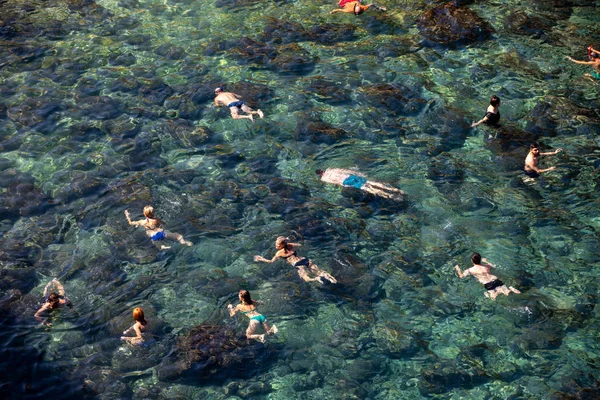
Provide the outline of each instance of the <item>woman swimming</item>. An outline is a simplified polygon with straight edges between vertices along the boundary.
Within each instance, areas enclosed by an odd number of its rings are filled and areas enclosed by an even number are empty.
[[[590,65],[595,70],[591,74],[587,73],[584,76],[593,80],[600,80],[600,51],[593,49],[593,46],[588,46],[588,57],[589,61],[579,61],[574,59],[569,56],[565,57],[569,60],[577,64],[586,65]]]
[[[265,335],[272,335],[277,333],[278,329],[274,326],[270,327],[264,316],[256,311],[257,302],[252,300],[250,294],[247,290],[240,290],[238,296],[241,302],[241,303],[234,307],[231,303],[227,305],[231,318],[238,312],[244,314],[250,318],[250,322],[246,331],[246,337],[249,339],[256,339],[263,343],[265,342]],[[266,333],[261,335],[254,334],[259,325],[262,325]]]
[[[497,95],[493,95],[490,100],[490,104],[488,107],[484,116],[481,120],[472,123],[471,127],[477,126],[482,123],[489,125],[495,125],[499,123],[500,117],[499,107],[501,103],[500,99]]]
[[[133,330],[137,336],[133,337],[122,336],[120,339],[127,342],[135,345],[139,345],[145,342],[147,340],[145,331],[148,323],[145,319],[143,310],[139,307],[137,307],[132,311],[133,318],[136,322],[127,330],[123,331],[123,335],[126,335]]]
[[[332,283],[337,283],[337,280],[327,272],[320,270],[320,268],[309,259],[303,257],[299,257],[294,248],[301,246],[296,243],[290,243],[288,238],[280,236],[276,239],[275,246],[278,251],[270,261],[259,255],[254,256],[254,261],[272,263],[278,259],[281,258],[285,259],[288,263],[298,269],[298,273],[303,280],[307,282],[314,281],[318,281],[323,284],[322,277],[328,280]],[[310,278],[307,268],[307,266],[311,273],[318,277]]]
[[[35,318],[43,324],[50,327],[52,326],[50,322],[48,322],[48,318],[43,318],[41,314],[66,306],[73,310],[73,306],[70,300],[66,297],[63,285],[55,278],[54,278],[45,286],[43,296],[45,300],[43,305],[41,307],[35,314]]]
[[[157,247],[162,250],[171,248],[169,246],[162,245],[160,242],[166,239],[177,241],[183,245],[192,246],[191,242],[185,240],[181,234],[167,231],[162,228],[165,223],[154,215],[154,208],[150,206],[146,206],[143,210],[143,213],[146,218],[144,220],[132,221],[128,210],[125,210],[125,215],[129,224],[135,226],[141,226],[146,230],[146,234],[151,238],[153,244]]]

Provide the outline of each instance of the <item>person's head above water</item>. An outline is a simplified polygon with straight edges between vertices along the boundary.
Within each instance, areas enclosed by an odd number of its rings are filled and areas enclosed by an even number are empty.
[[[143,215],[148,218],[151,219],[155,219],[154,210],[154,208],[153,207],[148,205],[149,206],[145,206],[143,210]]]
[[[354,10],[353,11],[355,16],[358,16],[361,12],[362,14],[363,10],[360,4],[361,3],[357,1],[354,6]]]
[[[320,177],[322,177],[324,175],[325,171],[321,169],[318,169],[314,172]]]
[[[283,236],[279,236],[276,240],[275,245],[278,249],[286,247],[289,241],[289,238]]]
[[[222,92],[224,92],[224,89],[223,84],[220,84],[219,87],[217,87],[214,91],[215,95],[217,95]]]
[[[479,253],[475,252],[472,255],[471,259],[474,265],[475,264],[480,264],[482,259],[481,255]]]
[[[539,153],[540,149],[539,151],[539,146],[538,146],[535,144],[531,144],[530,147],[530,152],[534,153],[535,154]]]
[[[132,315],[134,320],[141,323],[142,325],[146,325],[147,323],[147,321],[145,319],[143,310],[139,307],[135,307],[132,313]]]
[[[60,299],[59,295],[55,292],[52,292],[48,297],[47,302],[50,303],[52,309],[58,307]]]
[[[491,104],[494,108],[495,107],[499,106],[501,102],[499,97],[495,95],[493,95],[490,100],[490,106]]]
[[[239,297],[240,301],[244,304],[249,305],[253,304],[250,294],[247,290],[243,290],[243,289],[239,291]]]

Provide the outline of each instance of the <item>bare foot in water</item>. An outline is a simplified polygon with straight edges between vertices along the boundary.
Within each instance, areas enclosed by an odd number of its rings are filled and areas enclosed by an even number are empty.
[[[328,280],[332,283],[334,284],[338,282],[337,281],[333,276],[326,272],[321,272],[320,277],[322,277]]]

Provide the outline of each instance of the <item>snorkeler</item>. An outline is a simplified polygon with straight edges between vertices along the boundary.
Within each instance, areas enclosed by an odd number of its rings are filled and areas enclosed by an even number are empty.
[[[275,334],[279,331],[276,326],[270,327],[265,317],[256,311],[257,302],[252,300],[250,294],[247,290],[240,290],[238,296],[241,302],[241,303],[234,307],[232,304],[228,304],[229,313],[232,318],[238,311],[250,318],[249,324],[245,334],[248,339],[256,339],[265,344],[265,336]],[[259,325],[263,326],[265,334],[254,334]]]
[[[130,214],[128,210],[125,210],[125,215],[129,224],[136,226],[141,226],[146,230],[146,234],[151,238],[153,244],[161,250],[170,249],[170,246],[166,246],[161,244],[164,239],[168,239],[174,241],[179,241],[179,243],[183,245],[192,246],[191,242],[185,240],[181,234],[177,233],[173,233],[163,229],[164,222],[155,216],[153,207],[147,206],[143,208],[143,213],[146,218],[144,220],[132,221],[130,218]]]
[[[587,73],[583,76],[593,79],[600,80],[600,51],[595,50],[591,44],[588,48],[588,57],[590,61],[579,61],[574,59],[569,56],[565,57],[569,60],[577,64],[590,65],[594,68],[594,72],[590,74]]]
[[[499,96],[493,95],[490,100],[490,104],[487,109],[486,113],[482,119],[476,122],[472,123],[471,127],[475,127],[482,123],[489,125],[495,125],[499,122],[500,118],[500,113],[498,108],[499,108],[501,102]]]
[[[135,322],[131,327],[124,331],[123,330],[123,335],[129,334],[133,330],[137,336],[133,337],[121,336],[121,340],[135,345],[139,345],[145,342],[146,338],[146,334],[145,331],[148,323],[145,319],[143,310],[139,307],[135,307],[133,311],[132,315]]]
[[[530,146],[530,150],[525,160],[525,167],[524,165],[525,174],[532,178],[536,178],[542,173],[554,170],[557,168],[554,166],[544,169],[538,168],[539,160],[540,156],[555,155],[562,151],[562,148],[559,148],[553,152],[541,153],[539,148],[537,145],[531,144]]]
[[[358,189],[384,198],[397,200],[402,199],[402,195],[406,195],[404,191],[393,187],[383,183],[368,180],[364,175],[356,171],[337,168],[328,168],[324,171],[318,168],[315,172],[320,177],[321,181],[334,184],[345,187],[353,187]]]
[[[388,10],[384,7],[380,7],[373,3],[366,5],[362,5],[359,1],[347,0],[340,0],[338,4],[341,8],[330,11],[330,14],[341,12],[348,13],[354,13],[355,16],[357,16],[365,11],[371,7],[375,8],[379,11],[384,11]]]
[[[35,313],[34,317],[44,325],[53,326],[48,322],[48,318],[43,319],[42,315],[44,312],[48,312],[66,306],[73,310],[73,306],[70,300],[66,297],[63,285],[55,278],[54,278],[45,286],[43,295],[45,300],[41,308]]]
[[[214,103],[217,108],[221,105],[226,106],[229,108],[231,115],[233,119],[237,119],[244,118],[249,119],[254,123],[253,114],[257,114],[260,118],[264,118],[264,113],[260,109],[256,111],[249,107],[244,101],[240,100],[241,96],[234,93],[229,92],[225,92],[222,85],[215,89],[215,96]],[[249,115],[239,115],[240,110],[248,114]]]
[[[321,270],[317,265],[307,258],[299,257],[294,247],[299,247],[300,245],[296,243],[290,243],[288,238],[280,236],[276,239],[275,246],[278,251],[270,261],[259,255],[254,256],[254,262],[261,262],[272,263],[281,258],[285,259],[289,264],[297,268],[299,275],[305,282],[318,281],[322,284],[324,283],[322,278],[324,278],[335,284],[337,281],[333,276],[326,272]],[[317,277],[314,278],[310,277],[308,270]]]
[[[484,257],[483,260],[479,253],[473,253],[471,258],[473,265],[472,267],[465,270],[466,271],[461,271],[458,265],[454,267],[461,279],[469,275],[473,275],[479,282],[483,284],[487,292],[485,292],[485,296],[493,300],[500,294],[503,294],[507,296],[511,293],[520,294],[520,291],[512,287],[508,287],[500,280],[495,276],[490,273],[490,269],[496,266],[490,264]]]

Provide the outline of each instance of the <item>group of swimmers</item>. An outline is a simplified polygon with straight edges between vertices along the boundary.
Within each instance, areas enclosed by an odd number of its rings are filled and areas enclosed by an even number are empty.
[[[288,264],[296,268],[300,278],[307,282],[317,281],[323,284],[326,280],[334,285],[338,281],[329,273],[322,270],[308,258],[299,256],[296,250],[301,244],[291,242],[288,237],[280,236],[275,241],[276,254],[269,260],[257,254],[253,261],[271,263],[283,258]],[[323,182],[335,184],[344,187],[352,187],[387,199],[402,199],[406,192],[383,183],[369,180],[362,174],[356,171],[338,168],[329,168],[325,170],[317,169],[316,173]],[[455,270],[460,278],[472,275],[486,288],[485,296],[493,300],[499,295],[520,294],[520,291],[511,286],[507,286],[490,271],[494,266],[478,253],[473,253],[471,257],[472,266],[463,272],[457,264]],[[266,336],[278,333],[277,326],[270,326],[265,317],[257,311],[258,302],[254,301],[247,290],[240,290],[238,294],[240,304],[227,306],[231,317],[240,312],[250,319],[246,334],[247,338],[258,340],[264,343]],[[143,227],[155,246],[161,250],[170,249],[162,243],[166,239],[188,246],[193,245],[180,234],[165,230],[163,221],[155,215],[153,206],[146,206],[143,210],[144,219],[132,222],[129,211],[124,212],[129,225]],[[263,118],[264,114],[260,109],[255,111],[242,101],[240,95],[225,91],[222,85],[215,90],[214,106],[227,106],[233,119],[248,119],[254,121],[253,114]],[[64,286],[56,279],[52,279],[44,289],[44,302],[40,309],[35,313],[35,317],[45,325],[51,326],[50,322],[43,317],[44,313],[66,306],[73,309],[72,303],[65,295]],[[122,334],[127,335],[133,331],[136,336],[122,336],[121,340],[133,344],[142,344],[146,339],[146,328],[148,323],[141,308],[136,306],[132,314],[135,323]],[[540,156],[556,155],[563,150],[559,148],[552,152],[541,152],[537,145],[532,144],[525,161],[525,173],[531,177],[537,177],[542,173],[554,170],[557,167],[538,168]],[[470,126],[475,127],[481,124],[496,125],[500,119],[500,98],[494,94],[483,118]],[[359,1],[339,0],[339,8],[330,13],[344,12],[358,15],[372,7],[382,11],[387,10],[374,4],[362,5]],[[576,64],[592,65],[595,71],[592,75],[586,74],[590,78],[600,79],[600,52],[589,46],[588,51],[589,62],[579,61],[566,57]],[[255,333],[260,325],[266,333],[260,334]]]

